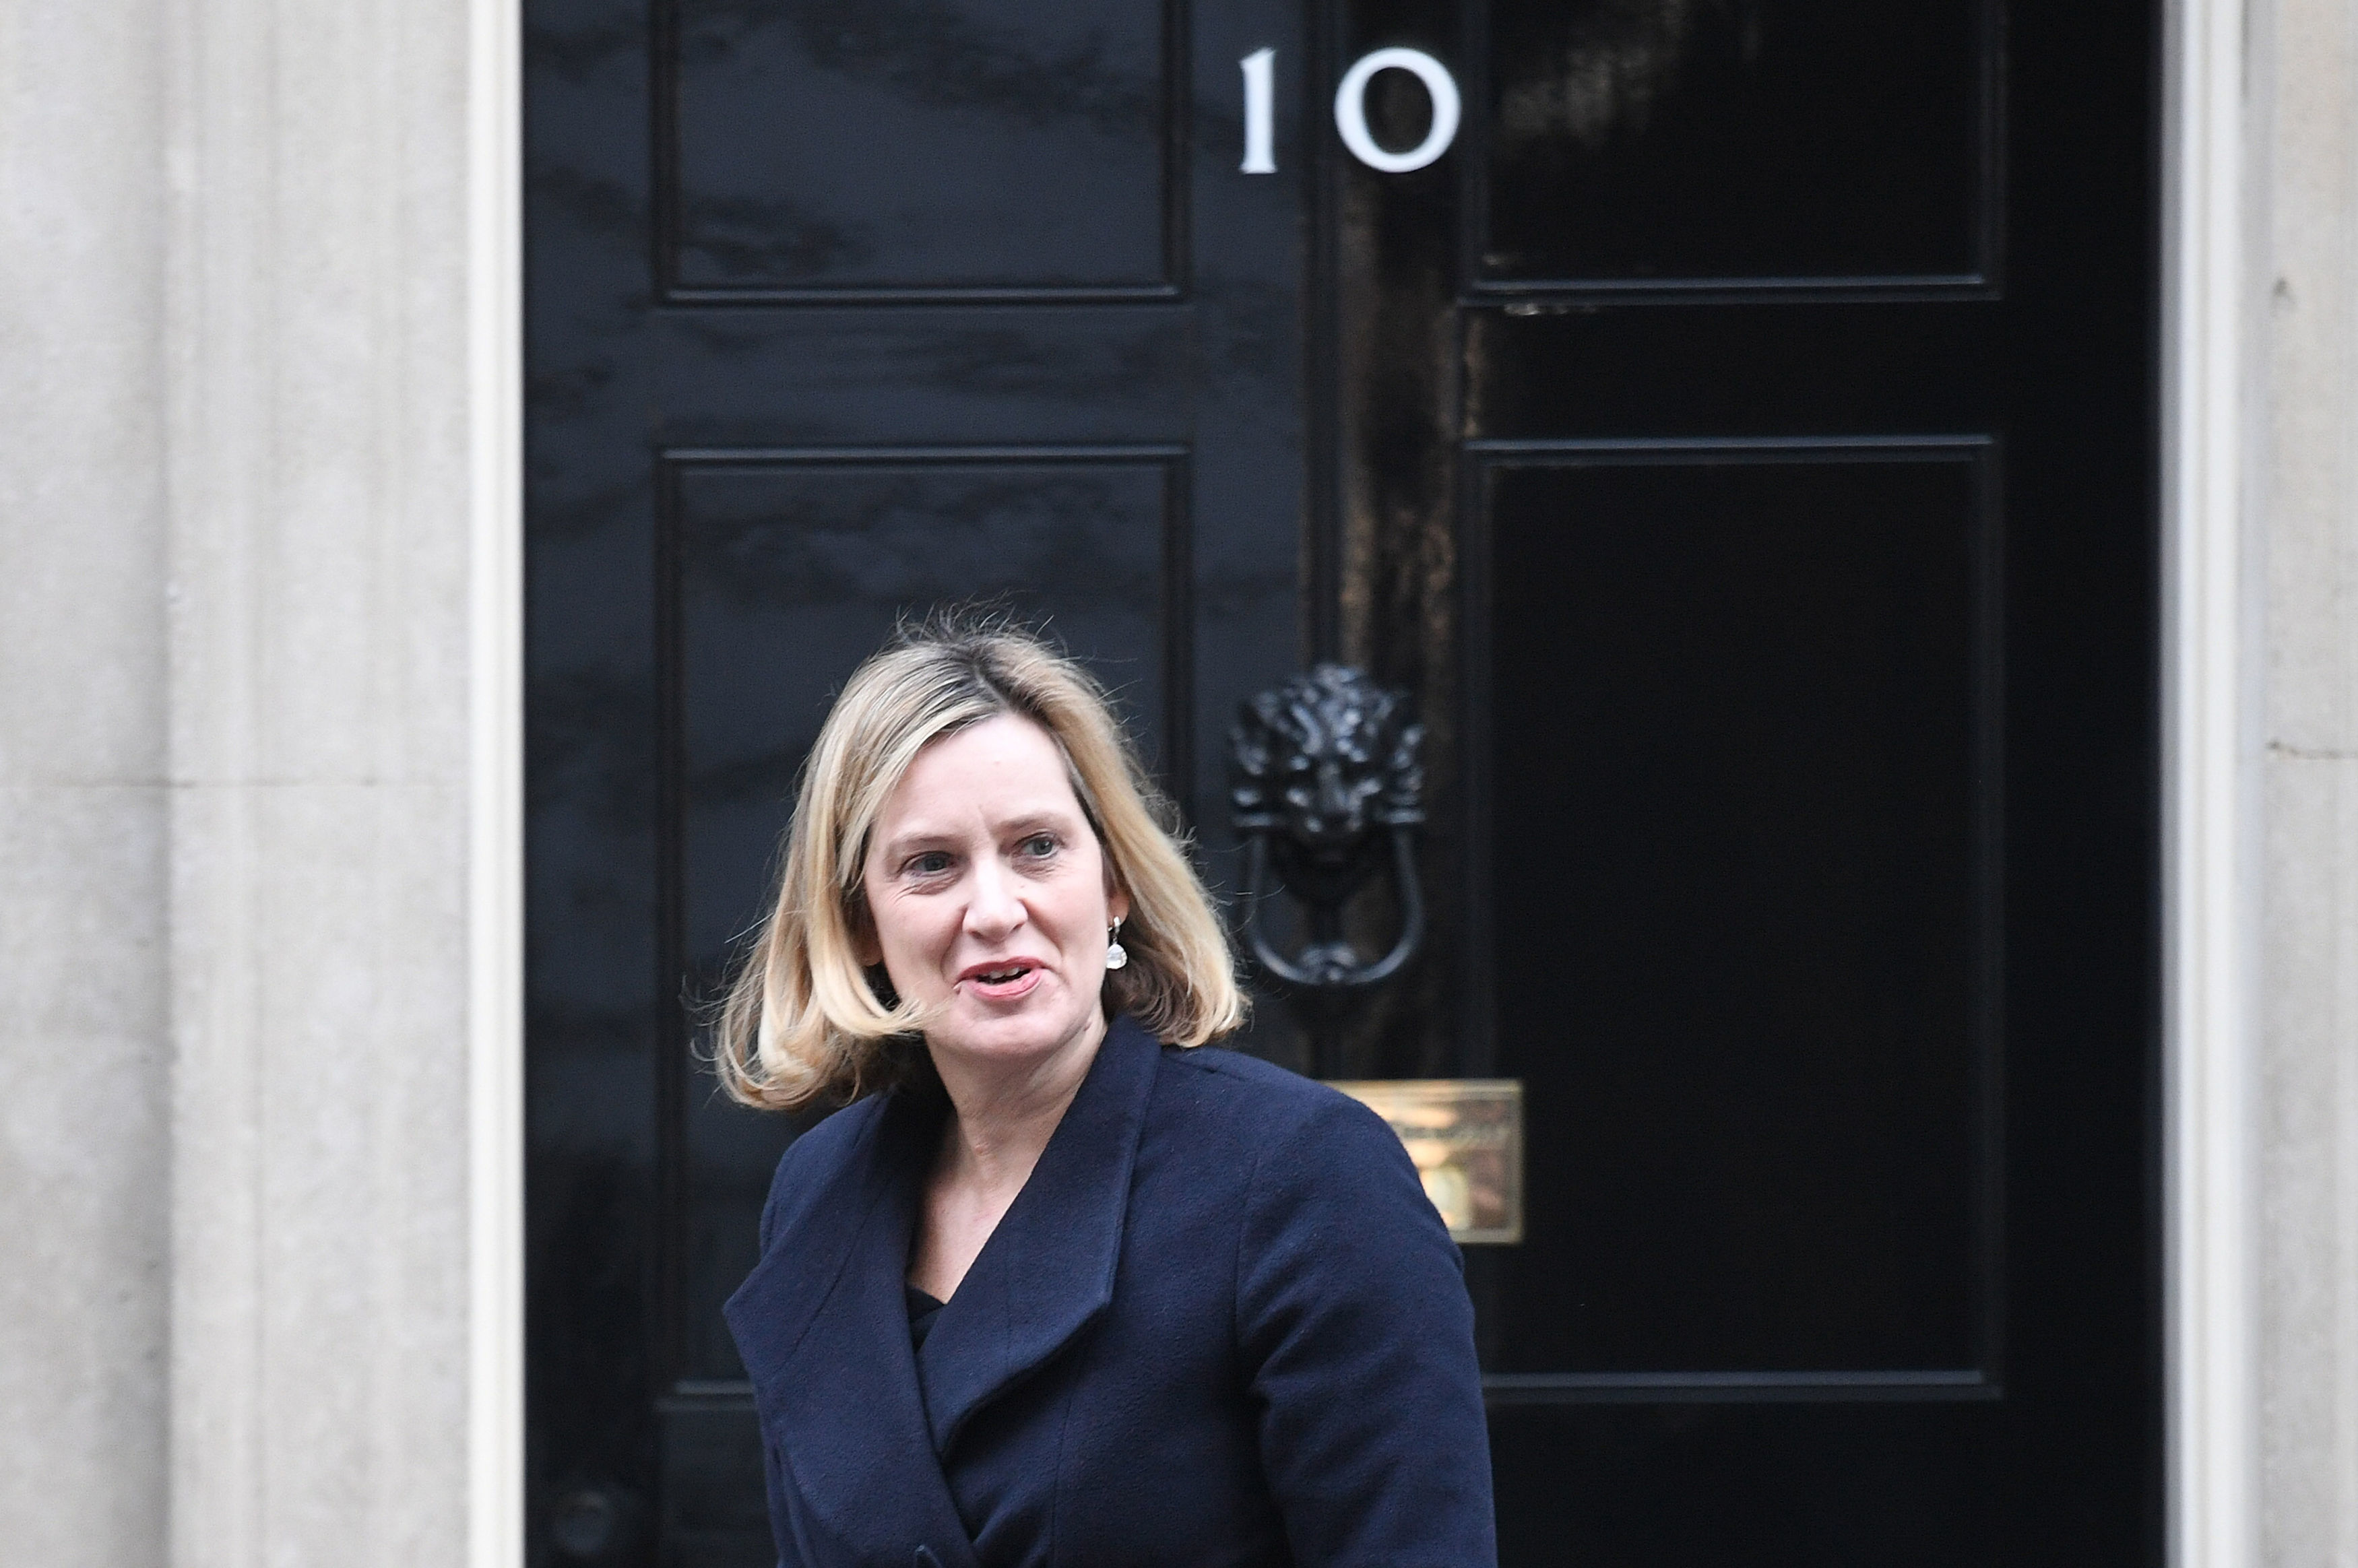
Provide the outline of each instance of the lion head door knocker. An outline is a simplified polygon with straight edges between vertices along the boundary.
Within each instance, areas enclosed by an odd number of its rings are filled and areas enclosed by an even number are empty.
[[[1246,702],[1231,735],[1231,813],[1244,849],[1245,935],[1260,969],[1289,993],[1316,1008],[1336,1006],[1396,975],[1414,957],[1423,938],[1425,916],[1415,852],[1414,832],[1422,820],[1422,725],[1410,722],[1406,696],[1377,686],[1363,671],[1322,664]],[[1390,951],[1366,962],[1343,933],[1344,907],[1389,859],[1401,926]],[[1261,923],[1260,908],[1272,866],[1280,884],[1306,908],[1309,940],[1293,958],[1278,951]]]

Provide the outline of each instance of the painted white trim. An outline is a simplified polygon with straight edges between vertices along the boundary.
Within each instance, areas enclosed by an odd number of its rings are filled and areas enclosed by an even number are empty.
[[[468,1558],[469,1568],[520,1568],[524,1555],[523,833],[522,546],[521,77],[519,0],[471,0],[468,96],[468,327],[470,408],[469,1066],[469,1440]]]
[[[2246,1064],[2248,1045],[2246,813],[2242,532],[2244,427],[2244,8],[2237,0],[2172,0],[2166,12],[2163,458],[2164,540],[2165,1171],[2170,1560],[2175,1568],[2242,1568],[2255,1560]]]

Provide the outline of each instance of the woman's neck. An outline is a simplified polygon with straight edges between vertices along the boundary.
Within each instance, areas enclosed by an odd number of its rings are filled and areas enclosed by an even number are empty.
[[[1012,1064],[977,1058],[946,1048],[932,1051],[935,1066],[953,1106],[934,1179],[984,1195],[1011,1196],[1024,1184],[1086,1077],[1107,1031],[1101,1013],[1081,1035],[1040,1057]]]
[[[932,1296],[947,1301],[1031,1175],[1090,1068],[1107,1029],[1099,1015],[1091,1030],[1043,1056],[1014,1065],[976,1058],[948,1047],[930,1051],[953,1108],[928,1179],[912,1249],[909,1281]]]

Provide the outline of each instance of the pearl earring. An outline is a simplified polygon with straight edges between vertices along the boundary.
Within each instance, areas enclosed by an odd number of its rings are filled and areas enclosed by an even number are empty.
[[[1109,929],[1109,943],[1105,957],[1105,968],[1109,970],[1117,970],[1125,967],[1129,961],[1129,956],[1118,939],[1121,920],[1116,919]]]

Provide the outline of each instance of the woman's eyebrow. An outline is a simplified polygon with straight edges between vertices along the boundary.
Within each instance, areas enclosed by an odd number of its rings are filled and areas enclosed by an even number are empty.
[[[896,859],[916,849],[954,845],[958,836],[952,830],[919,825],[906,829],[882,840],[881,852],[886,859]]]
[[[1011,816],[998,827],[1001,835],[1019,835],[1046,829],[1069,830],[1078,818],[1077,814],[1050,806]]]

